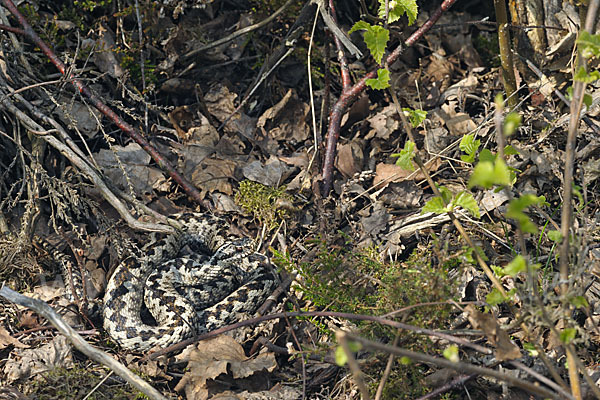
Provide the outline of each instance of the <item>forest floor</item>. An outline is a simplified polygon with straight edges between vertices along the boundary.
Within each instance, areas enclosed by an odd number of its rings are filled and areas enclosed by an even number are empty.
[[[550,29],[511,29],[516,49],[518,116],[504,154],[511,182],[503,190],[471,184],[475,165],[498,154],[498,131],[503,126],[496,95],[504,94],[493,5],[484,1],[450,8],[428,32],[389,66],[391,87],[385,90],[365,89],[343,113],[330,193],[323,193],[323,170],[329,111],[345,86],[332,34],[317,15],[316,7],[293,1],[264,26],[252,27],[285,6],[283,0],[147,1],[86,1],[24,2],[18,9],[74,75],[143,138],[138,142],[92,105],[28,38],[3,29],[0,76],[0,280],[12,289],[48,302],[89,342],[127,366],[167,398],[290,399],[352,399],[364,397],[391,399],[493,399],[566,398],[575,391],[566,361],[567,348],[578,357],[582,398],[592,398],[600,376],[598,352],[600,307],[600,135],[600,88],[597,80],[588,85],[591,102],[584,107],[574,154],[574,210],[568,280],[560,280],[558,262],[569,109],[553,91],[566,93],[571,85],[575,38],[581,24],[577,10],[566,2]],[[252,238],[277,272],[279,288],[263,315],[292,311],[310,314],[256,323],[154,358],[120,348],[104,331],[101,319],[84,317],[66,298],[59,267],[41,241],[67,254],[90,275],[87,297],[102,299],[107,282],[121,261],[120,243],[146,244],[165,223],[165,218],[189,210],[213,213],[232,225],[232,235]],[[2,299],[0,303],[0,399],[134,399],[142,395],[114,373],[85,356],[39,314]],[[428,19],[438,5],[423,1],[410,27],[405,18],[390,26],[389,50],[395,48]],[[358,31],[349,36],[363,56],[347,55],[349,79],[355,83],[377,66]],[[362,17],[358,2],[341,1],[336,7],[339,27],[346,33]],[[396,163],[407,145],[409,128],[425,171]],[[452,215],[430,207],[435,196],[428,178],[457,205]],[[532,32],[543,32],[547,49],[545,55],[526,47]],[[3,23],[18,27],[18,20],[4,9]],[[164,160],[191,185],[166,172]],[[248,31],[220,43],[214,43],[246,27]],[[526,64],[527,60],[540,67],[542,78]],[[530,199],[515,212],[513,200]],[[161,154],[151,157],[144,141]],[[481,269],[484,262],[495,278]]]

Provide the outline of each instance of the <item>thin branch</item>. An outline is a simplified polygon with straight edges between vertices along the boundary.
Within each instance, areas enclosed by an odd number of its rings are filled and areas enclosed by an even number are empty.
[[[382,344],[348,333],[346,335],[348,339],[361,343],[364,347],[389,353],[402,357],[407,357],[415,361],[432,364],[442,367],[452,369],[462,373],[475,374],[486,376],[490,376],[527,391],[536,394],[549,398],[558,399],[573,399],[571,395],[566,396],[556,393],[537,385],[518,378],[510,374],[503,373],[492,369],[477,366],[463,362],[453,362],[444,358],[436,357]]]
[[[33,310],[46,319],[53,325],[80,351],[91,359],[98,363],[106,366],[128,382],[134,387],[142,392],[151,399],[158,400],[168,400],[150,385],[123,365],[107,354],[95,348],[88,343],[70,326],[45,302],[22,295],[3,285],[0,289],[0,295],[11,302],[28,308]]]

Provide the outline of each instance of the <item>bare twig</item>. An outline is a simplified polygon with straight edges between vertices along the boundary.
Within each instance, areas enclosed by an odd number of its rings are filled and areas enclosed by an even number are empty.
[[[506,374],[489,368],[485,368],[462,362],[453,362],[443,358],[436,357],[382,344],[348,333],[346,335],[348,339],[359,342],[366,348],[368,348],[394,354],[401,357],[407,357],[416,361],[435,365],[455,370],[464,373],[475,374],[494,377],[509,384],[535,394],[554,399],[574,399],[571,395],[565,395],[556,393],[532,383],[520,379],[510,374]]]
[[[287,2],[267,18],[262,21],[246,27],[240,29],[225,37],[200,47],[189,52],[182,56],[185,59],[190,58],[202,52],[229,42],[234,40],[238,37],[253,31],[259,29],[273,21],[276,18],[285,11],[294,0],[288,0]]]
[[[352,373],[354,377],[355,382],[359,389],[361,393],[363,400],[369,400],[370,398],[369,392],[364,381],[362,372],[351,350],[347,339],[348,333],[342,330],[336,330],[336,337],[342,348],[346,356],[348,364]]]
[[[147,396],[152,399],[157,400],[167,400],[159,392],[141,378],[128,369],[123,365],[107,354],[95,348],[88,343],[72,328],[45,302],[22,295],[3,285],[0,289],[0,296],[1,296],[14,303],[31,309],[50,321],[76,348],[91,359],[109,368]]]
[[[495,11],[498,24],[498,34],[500,54],[502,74],[504,85],[508,99],[507,98],[508,104],[511,109],[514,109],[517,104],[517,96],[514,95],[516,91],[516,80],[515,76],[510,34],[508,27],[508,22],[506,4],[504,0],[494,0]]]
[[[573,87],[573,100],[570,106],[570,119],[565,151],[565,161],[563,181],[563,203],[561,219],[561,231],[563,238],[560,248],[559,270],[561,281],[561,291],[564,297],[568,290],[568,286],[570,255],[570,249],[569,245],[573,210],[572,199],[573,171],[577,134],[577,130],[579,125],[580,113],[583,103],[586,85],[586,81],[575,81]],[[590,0],[584,30],[593,35],[600,0]],[[569,368],[569,374],[572,394],[578,399],[582,398],[578,372],[578,368]],[[567,361],[570,366],[575,366],[577,357],[571,347],[567,345]],[[586,67],[585,59],[580,49],[578,49],[578,60],[575,64],[575,68]],[[565,312],[568,318],[570,307],[564,298]]]

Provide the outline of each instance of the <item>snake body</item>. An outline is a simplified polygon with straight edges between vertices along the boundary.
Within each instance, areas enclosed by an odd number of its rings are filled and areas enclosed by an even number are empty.
[[[209,214],[188,213],[177,216],[184,229],[146,246],[143,257],[130,257],[119,264],[109,281],[105,293],[102,311],[105,329],[109,336],[123,348],[136,351],[146,351],[156,346],[166,347],[198,334],[210,331],[231,323],[241,314],[253,314],[274,289],[275,279],[265,256],[255,252],[249,239],[231,239],[230,227],[225,221]],[[71,272],[73,286],[77,292],[82,280],[75,272],[76,268],[67,268],[63,260],[64,274]],[[152,315],[157,324],[146,323],[142,318],[142,311],[145,306]]]

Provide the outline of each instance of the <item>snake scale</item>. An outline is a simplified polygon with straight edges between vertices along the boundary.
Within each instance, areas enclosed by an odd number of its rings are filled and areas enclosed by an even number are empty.
[[[230,324],[242,314],[253,314],[267,298],[275,287],[276,281],[266,257],[253,251],[251,239],[231,238],[230,227],[225,221],[210,214],[187,213],[176,216],[183,229],[145,246],[141,257],[131,257],[120,262],[107,285],[102,310],[105,330],[112,339],[125,349],[144,352],[156,346],[165,347],[179,342],[187,338]],[[82,279],[78,269],[73,267],[69,258],[65,256],[60,258],[67,287],[73,288],[72,298],[82,298]],[[142,310],[145,306],[152,315],[157,325],[146,323],[142,318]]]

